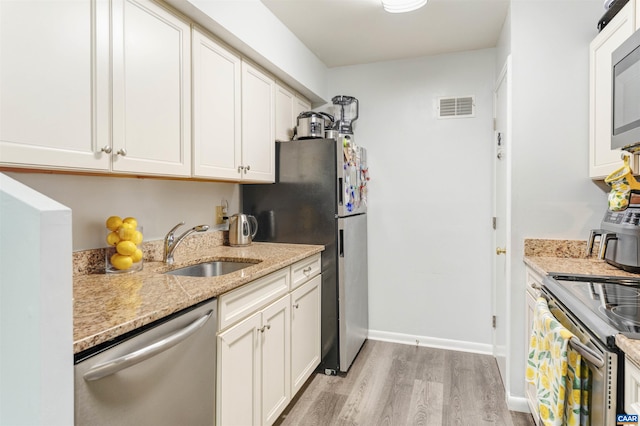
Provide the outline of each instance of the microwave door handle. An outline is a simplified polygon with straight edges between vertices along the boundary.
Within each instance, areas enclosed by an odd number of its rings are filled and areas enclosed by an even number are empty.
[[[213,311],[196,320],[186,327],[159,341],[130,353],[109,361],[104,362],[97,365],[92,368],[83,375],[84,380],[89,381],[94,381],[116,373],[152,357],[176,345],[186,339],[197,331],[211,318]]]

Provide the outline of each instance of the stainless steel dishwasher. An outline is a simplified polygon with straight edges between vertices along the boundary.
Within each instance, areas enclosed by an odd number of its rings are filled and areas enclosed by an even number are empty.
[[[97,348],[98,353],[79,354],[74,370],[75,376],[75,425],[213,425],[215,421],[216,322],[217,302],[213,299],[181,312],[123,338],[122,341],[105,348]]]

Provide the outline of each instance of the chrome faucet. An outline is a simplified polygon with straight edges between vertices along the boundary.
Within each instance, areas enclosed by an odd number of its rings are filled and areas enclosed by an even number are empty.
[[[203,232],[209,229],[209,225],[199,225],[192,228],[186,231],[176,239],[174,235],[175,230],[186,223],[182,221],[172,228],[166,235],[164,239],[164,253],[163,258],[163,262],[170,265],[174,263],[173,255],[176,248],[183,240],[187,236],[194,232]]]

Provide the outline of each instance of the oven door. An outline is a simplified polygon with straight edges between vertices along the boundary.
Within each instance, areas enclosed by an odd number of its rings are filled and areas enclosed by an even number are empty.
[[[590,411],[590,425],[616,426],[617,403],[622,404],[622,391],[618,389],[618,353],[609,350],[602,344],[576,319],[574,315],[558,302],[547,289],[543,287],[542,292],[548,300],[549,309],[563,326],[573,332],[587,348],[591,353],[586,353],[583,358],[587,363],[591,372]],[[560,311],[563,315],[558,315],[556,311]],[[580,348],[575,348],[580,352]]]

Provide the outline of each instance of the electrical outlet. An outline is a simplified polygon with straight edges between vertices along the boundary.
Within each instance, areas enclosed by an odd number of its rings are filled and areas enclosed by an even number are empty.
[[[216,206],[216,211],[215,224],[217,225],[226,223],[224,218],[225,214],[225,210],[224,206]]]

